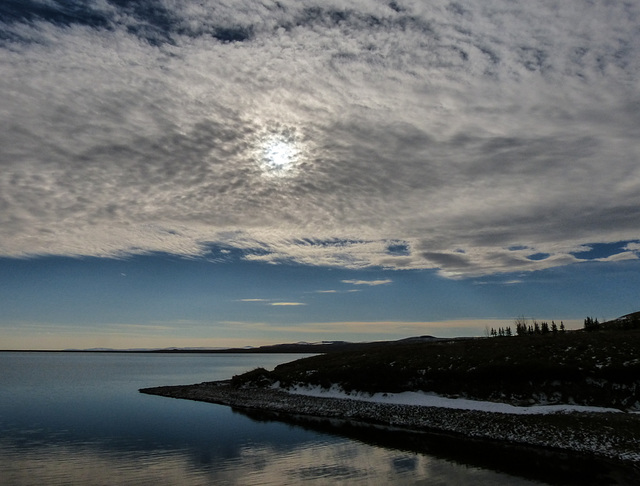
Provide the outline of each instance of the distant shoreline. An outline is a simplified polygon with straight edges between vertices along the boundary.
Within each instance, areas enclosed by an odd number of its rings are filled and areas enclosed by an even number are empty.
[[[366,347],[395,343],[442,342],[478,339],[473,337],[441,338],[430,336],[416,336],[393,341],[356,342],[343,341],[298,342],[288,343],[270,344],[258,346],[232,347],[175,347],[153,348],[102,348],[98,347],[81,349],[74,348],[58,349],[0,349],[0,352],[44,352],[67,353],[138,353],[161,354],[310,354],[323,354],[337,352],[360,350]]]
[[[41,353],[45,352],[60,353],[134,353],[157,354],[307,354],[311,355],[356,350],[368,345],[386,343],[385,341],[369,343],[364,342],[327,341],[318,343],[288,343],[250,347],[232,348],[144,348],[116,349],[106,348],[72,349],[0,349],[0,353],[7,352],[26,352]],[[429,337],[431,339],[438,339]]]
[[[102,354],[106,353],[137,354],[307,354],[311,355],[320,353],[320,351],[307,349],[303,351],[299,350],[266,350],[257,348],[253,349],[232,348],[228,349],[204,349],[200,350],[176,349],[161,349],[157,350],[153,349],[145,349],[139,350],[133,349],[129,350],[113,349],[95,350],[97,349],[69,349],[57,350],[53,349],[39,350],[24,349],[8,350],[0,350],[0,353],[93,353]]]
[[[640,415],[625,413],[590,413],[586,412],[558,413],[543,415],[511,415],[502,413],[413,405],[404,405],[364,401],[353,399],[308,396],[289,393],[280,389],[252,387],[234,388],[228,380],[190,385],[158,387],[141,389],[140,393],[215,403],[235,408],[332,419],[342,419],[374,425],[390,426],[416,432],[432,432],[447,433],[475,439],[497,441],[559,450],[597,456],[603,459],[619,461],[636,466],[640,461]]]

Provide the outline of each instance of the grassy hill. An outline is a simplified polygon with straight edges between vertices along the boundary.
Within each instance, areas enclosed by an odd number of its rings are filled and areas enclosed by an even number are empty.
[[[448,396],[497,401],[521,405],[538,403],[559,404],[564,403],[612,407],[628,410],[640,410],[640,329],[624,329],[603,326],[590,332],[576,331],[506,337],[478,338],[443,340],[410,340],[382,343],[370,343],[355,350],[315,356],[280,365],[271,372],[261,369],[233,377],[233,385],[280,383],[284,387],[301,384],[329,387],[336,384],[348,391],[380,392],[427,391]]]

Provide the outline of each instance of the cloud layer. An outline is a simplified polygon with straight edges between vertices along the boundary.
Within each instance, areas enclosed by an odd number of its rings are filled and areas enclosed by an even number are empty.
[[[107,256],[152,251],[201,256],[212,244],[245,250],[247,259],[353,267],[436,268],[449,277],[540,269],[576,262],[574,254],[592,243],[631,242],[610,259],[637,258],[640,215],[640,146],[636,141],[640,118],[640,6],[633,2],[566,1],[380,2],[361,0],[345,5],[338,1],[218,2],[161,1],[157,2],[64,2],[32,0],[0,6],[0,89],[4,96],[0,105],[0,254],[11,256],[50,254]],[[269,160],[275,148],[288,154],[286,164]]]

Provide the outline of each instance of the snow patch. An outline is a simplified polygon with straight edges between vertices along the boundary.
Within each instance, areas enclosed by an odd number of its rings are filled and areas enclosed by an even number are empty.
[[[362,392],[346,392],[336,384],[328,389],[317,386],[295,386],[285,390],[292,394],[316,397],[323,397],[355,400],[367,402],[434,407],[453,409],[525,415],[578,412],[592,412],[596,413],[613,412],[622,412],[618,409],[588,406],[570,405],[546,405],[516,406],[504,403],[444,397],[433,393],[421,392],[381,393],[370,394]]]

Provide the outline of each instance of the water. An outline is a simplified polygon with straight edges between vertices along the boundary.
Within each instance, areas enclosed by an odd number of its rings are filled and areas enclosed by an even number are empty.
[[[114,484],[159,485],[187,484],[244,485],[344,484],[513,485],[548,484],[537,480],[523,478],[520,471],[486,465],[476,444],[466,448],[439,437],[416,440],[414,436],[337,423],[286,423],[267,415],[238,413],[225,406],[140,394],[138,388],[163,385],[195,383],[223,379],[259,366],[271,369],[277,364],[300,357],[291,355],[159,354],[129,353],[9,353],[0,353],[0,484],[13,485],[69,484],[100,485]]]

